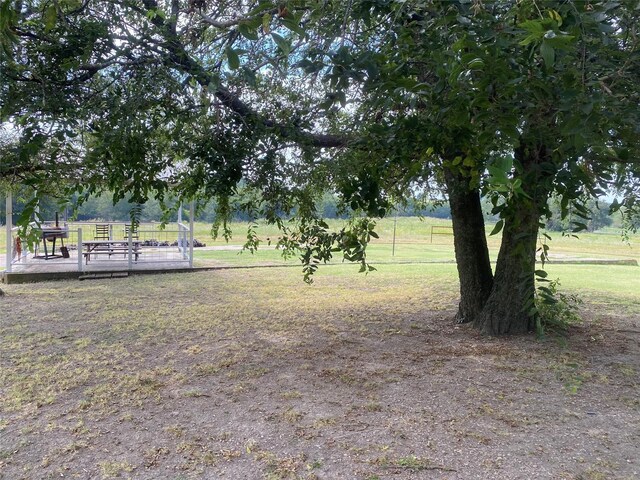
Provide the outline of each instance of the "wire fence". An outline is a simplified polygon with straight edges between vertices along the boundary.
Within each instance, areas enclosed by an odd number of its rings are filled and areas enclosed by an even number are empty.
[[[193,235],[188,226],[183,224],[171,224],[164,226],[158,223],[147,223],[134,226],[124,223],[90,223],[72,222],[62,226],[32,225],[37,233],[35,242],[30,245],[20,237],[18,228],[11,229],[11,245],[6,254],[12,259],[7,264],[6,270],[11,271],[22,270],[39,265],[50,270],[58,269],[62,271],[102,269],[114,268],[121,269],[151,268],[156,265],[161,269],[165,263],[182,264],[183,267],[192,265],[192,251]]]

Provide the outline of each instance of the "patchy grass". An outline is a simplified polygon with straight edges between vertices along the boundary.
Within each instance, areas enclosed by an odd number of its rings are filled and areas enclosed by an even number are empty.
[[[632,267],[589,266],[567,283],[570,290],[601,289],[599,295],[585,295],[585,319],[563,343],[529,337],[497,339],[479,337],[471,328],[452,323],[458,295],[454,264],[388,265],[367,276],[355,274],[352,266],[331,265],[321,270],[311,287],[302,283],[298,269],[286,268],[208,272],[93,281],[8,285],[1,304],[4,319],[0,325],[0,476],[15,479],[66,477],[97,478],[305,478],[386,478],[409,479],[428,474],[505,478],[536,477],[541,465],[555,478],[571,478],[566,472],[582,472],[583,477],[633,478],[638,470],[637,439],[630,437],[628,426],[640,423],[637,393],[640,377],[638,290],[633,289]],[[575,266],[556,265],[551,275],[567,276]],[[592,465],[580,455],[592,451],[602,462]]]
[[[103,478],[112,478],[121,477],[122,474],[129,473],[133,471],[134,467],[127,462],[109,461],[99,462],[100,472]]]

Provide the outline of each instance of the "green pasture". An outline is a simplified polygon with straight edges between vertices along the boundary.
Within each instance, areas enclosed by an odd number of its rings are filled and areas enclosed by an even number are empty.
[[[373,240],[368,249],[368,258],[373,263],[418,262],[454,261],[453,237],[441,229],[432,235],[432,227],[451,226],[450,221],[426,217],[422,219],[415,217],[399,217],[396,222],[393,218],[379,219],[376,231],[380,238]],[[582,233],[578,235],[563,235],[559,232],[548,232],[550,240],[541,234],[539,243],[549,245],[551,257],[558,260],[611,259],[633,259],[640,260],[639,235],[631,235],[628,240],[623,238],[621,230],[608,229],[592,233]],[[205,263],[212,262],[235,265],[296,263],[296,259],[285,260],[273,247],[279,233],[273,225],[258,224],[257,232],[264,248],[253,254],[239,251],[240,246],[246,241],[247,224],[235,223],[231,225],[234,237],[227,243],[224,239],[213,240],[210,235],[210,225],[195,224],[194,237],[217,250],[196,249],[194,256],[196,262]],[[489,236],[495,225],[489,223],[486,228],[491,257],[495,260],[500,245],[501,235]],[[329,220],[330,228],[339,229],[345,224],[343,220]],[[341,257],[337,255],[333,262],[341,262]]]
[[[384,218],[376,223],[379,239],[373,240],[368,249],[369,260],[374,263],[454,261],[453,237],[440,227],[451,226],[451,221],[427,217]],[[254,254],[247,252],[239,253],[240,248],[246,241],[248,223],[234,221],[231,225],[233,235],[229,242],[220,237],[214,240],[211,234],[211,224],[194,223],[194,237],[207,245],[208,249],[195,249],[195,264],[255,265],[296,263],[296,259],[285,260],[273,247],[279,237],[279,230],[274,226],[259,221],[256,231],[262,243],[258,252]],[[640,259],[639,235],[631,235],[628,240],[624,239],[621,231],[609,228],[593,233],[582,233],[577,236],[563,235],[558,232],[549,232],[550,240],[541,235],[539,244],[548,243],[552,257],[558,259]],[[171,242],[177,240],[177,230],[175,224],[169,224],[165,230],[159,229],[159,224],[144,224],[140,227],[144,239],[153,238]],[[502,236],[487,236],[491,255],[495,261]],[[6,251],[5,229],[0,227],[0,255]],[[327,222],[332,229],[338,229],[346,225],[344,220],[334,219]],[[84,238],[91,238],[93,224],[83,225]],[[486,228],[488,235],[495,225],[488,224]],[[432,235],[433,226],[440,232]],[[339,256],[333,261],[341,261]]]

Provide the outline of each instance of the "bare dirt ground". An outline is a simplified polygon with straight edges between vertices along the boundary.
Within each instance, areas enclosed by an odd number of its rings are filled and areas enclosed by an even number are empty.
[[[1,302],[0,347],[1,361],[0,478],[9,480],[58,478],[205,479],[640,479],[640,316],[635,309],[584,306],[584,324],[571,330],[569,339],[528,337],[493,339],[452,323],[456,285],[446,276],[425,277],[421,268],[396,267],[368,277],[340,274],[340,267],[330,267],[308,288],[293,269],[229,271],[92,281],[6,286]]]

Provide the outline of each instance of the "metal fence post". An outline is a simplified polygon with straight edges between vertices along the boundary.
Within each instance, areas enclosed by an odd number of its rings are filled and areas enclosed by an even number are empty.
[[[393,234],[392,249],[392,257],[396,256],[395,255],[396,236],[397,216],[398,215],[394,216]]]
[[[82,233],[82,228],[78,227],[77,238],[77,245],[78,267],[78,271],[81,272],[83,271],[83,254]]]
[[[12,194],[10,190],[7,190],[6,197],[6,259],[5,266],[7,272],[11,272],[12,267],[13,247],[12,234],[11,236],[12,226]]]
[[[193,268],[193,251],[194,231],[194,227],[195,205],[193,199],[190,203],[190,227],[189,250],[189,268]]]
[[[183,261],[188,259],[188,255],[187,244],[188,243],[187,236],[188,230],[187,232],[187,227],[182,224],[181,223],[180,230],[180,241],[182,257]]]
[[[133,263],[132,260],[132,239],[133,227],[133,223],[132,223],[128,233],[128,270],[132,270]]]

